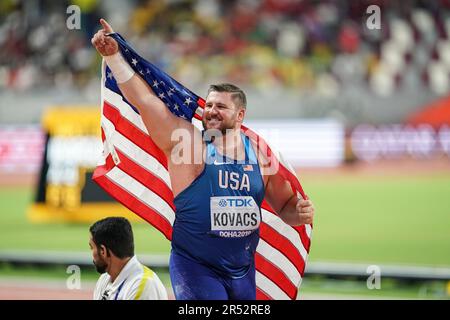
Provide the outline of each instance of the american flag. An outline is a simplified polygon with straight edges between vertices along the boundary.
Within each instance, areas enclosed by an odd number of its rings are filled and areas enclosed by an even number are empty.
[[[169,241],[172,236],[172,227],[175,217],[174,197],[172,192],[166,157],[152,140],[136,108],[129,104],[120,91],[110,69],[103,62],[102,73],[101,102],[101,124],[104,149],[102,158],[94,173],[93,180],[119,202],[162,232]],[[262,221],[260,227],[260,239],[255,258],[256,268],[257,299],[296,299],[304,272],[310,246],[312,225],[293,227],[284,223],[264,200],[262,208]],[[109,35],[117,40],[122,54],[130,65],[151,87],[154,92],[166,105],[172,113],[193,123],[201,120],[205,100],[186,88],[154,65],[140,57],[118,33]],[[282,156],[273,151],[262,138],[244,125],[241,130],[257,143],[258,149],[263,150],[272,163],[279,168],[277,173],[287,180],[299,197],[306,198],[305,194],[295,172]]]

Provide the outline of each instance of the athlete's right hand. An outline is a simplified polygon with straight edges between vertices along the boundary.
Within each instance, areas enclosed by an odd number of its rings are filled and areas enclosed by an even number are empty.
[[[118,52],[119,48],[118,47],[118,43],[112,37],[106,36],[106,34],[114,32],[111,26],[104,19],[100,19],[100,22],[103,27],[104,28],[100,30],[92,37],[91,42],[98,52],[103,56],[107,56],[112,55]]]

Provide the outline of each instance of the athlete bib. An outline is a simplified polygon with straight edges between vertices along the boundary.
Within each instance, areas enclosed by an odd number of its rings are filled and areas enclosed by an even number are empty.
[[[233,238],[246,237],[259,228],[260,222],[260,211],[259,207],[252,196],[217,196],[210,198],[210,202],[211,234],[226,238]]]

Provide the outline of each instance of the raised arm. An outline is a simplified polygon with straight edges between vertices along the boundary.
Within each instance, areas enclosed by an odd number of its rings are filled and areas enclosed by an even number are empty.
[[[169,155],[176,142],[171,140],[171,135],[174,130],[178,128],[184,128],[193,134],[196,128],[190,123],[173,115],[165,105],[163,101],[158,98],[148,84],[137,74],[133,70],[121,55],[117,42],[111,37],[106,35],[113,32],[111,26],[102,18],[100,22],[104,28],[96,33],[91,41],[98,52],[104,57],[106,62],[112,71],[114,76],[121,91],[129,102],[139,110],[144,123],[151,135],[155,143],[168,155]]]

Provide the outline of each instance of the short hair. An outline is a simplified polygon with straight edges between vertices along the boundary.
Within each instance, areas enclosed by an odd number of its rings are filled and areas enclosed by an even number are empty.
[[[235,104],[242,108],[246,109],[247,103],[246,95],[245,94],[242,89],[232,84],[226,83],[222,83],[220,84],[211,84],[208,90],[208,95],[210,94],[209,93],[214,91],[219,92],[228,92],[233,94],[231,96]]]
[[[103,245],[114,253],[114,255],[121,259],[134,256],[134,242],[132,228],[130,223],[126,218],[120,217],[110,217],[103,219],[96,222],[91,226],[89,230],[92,236],[94,242],[98,248]]]

